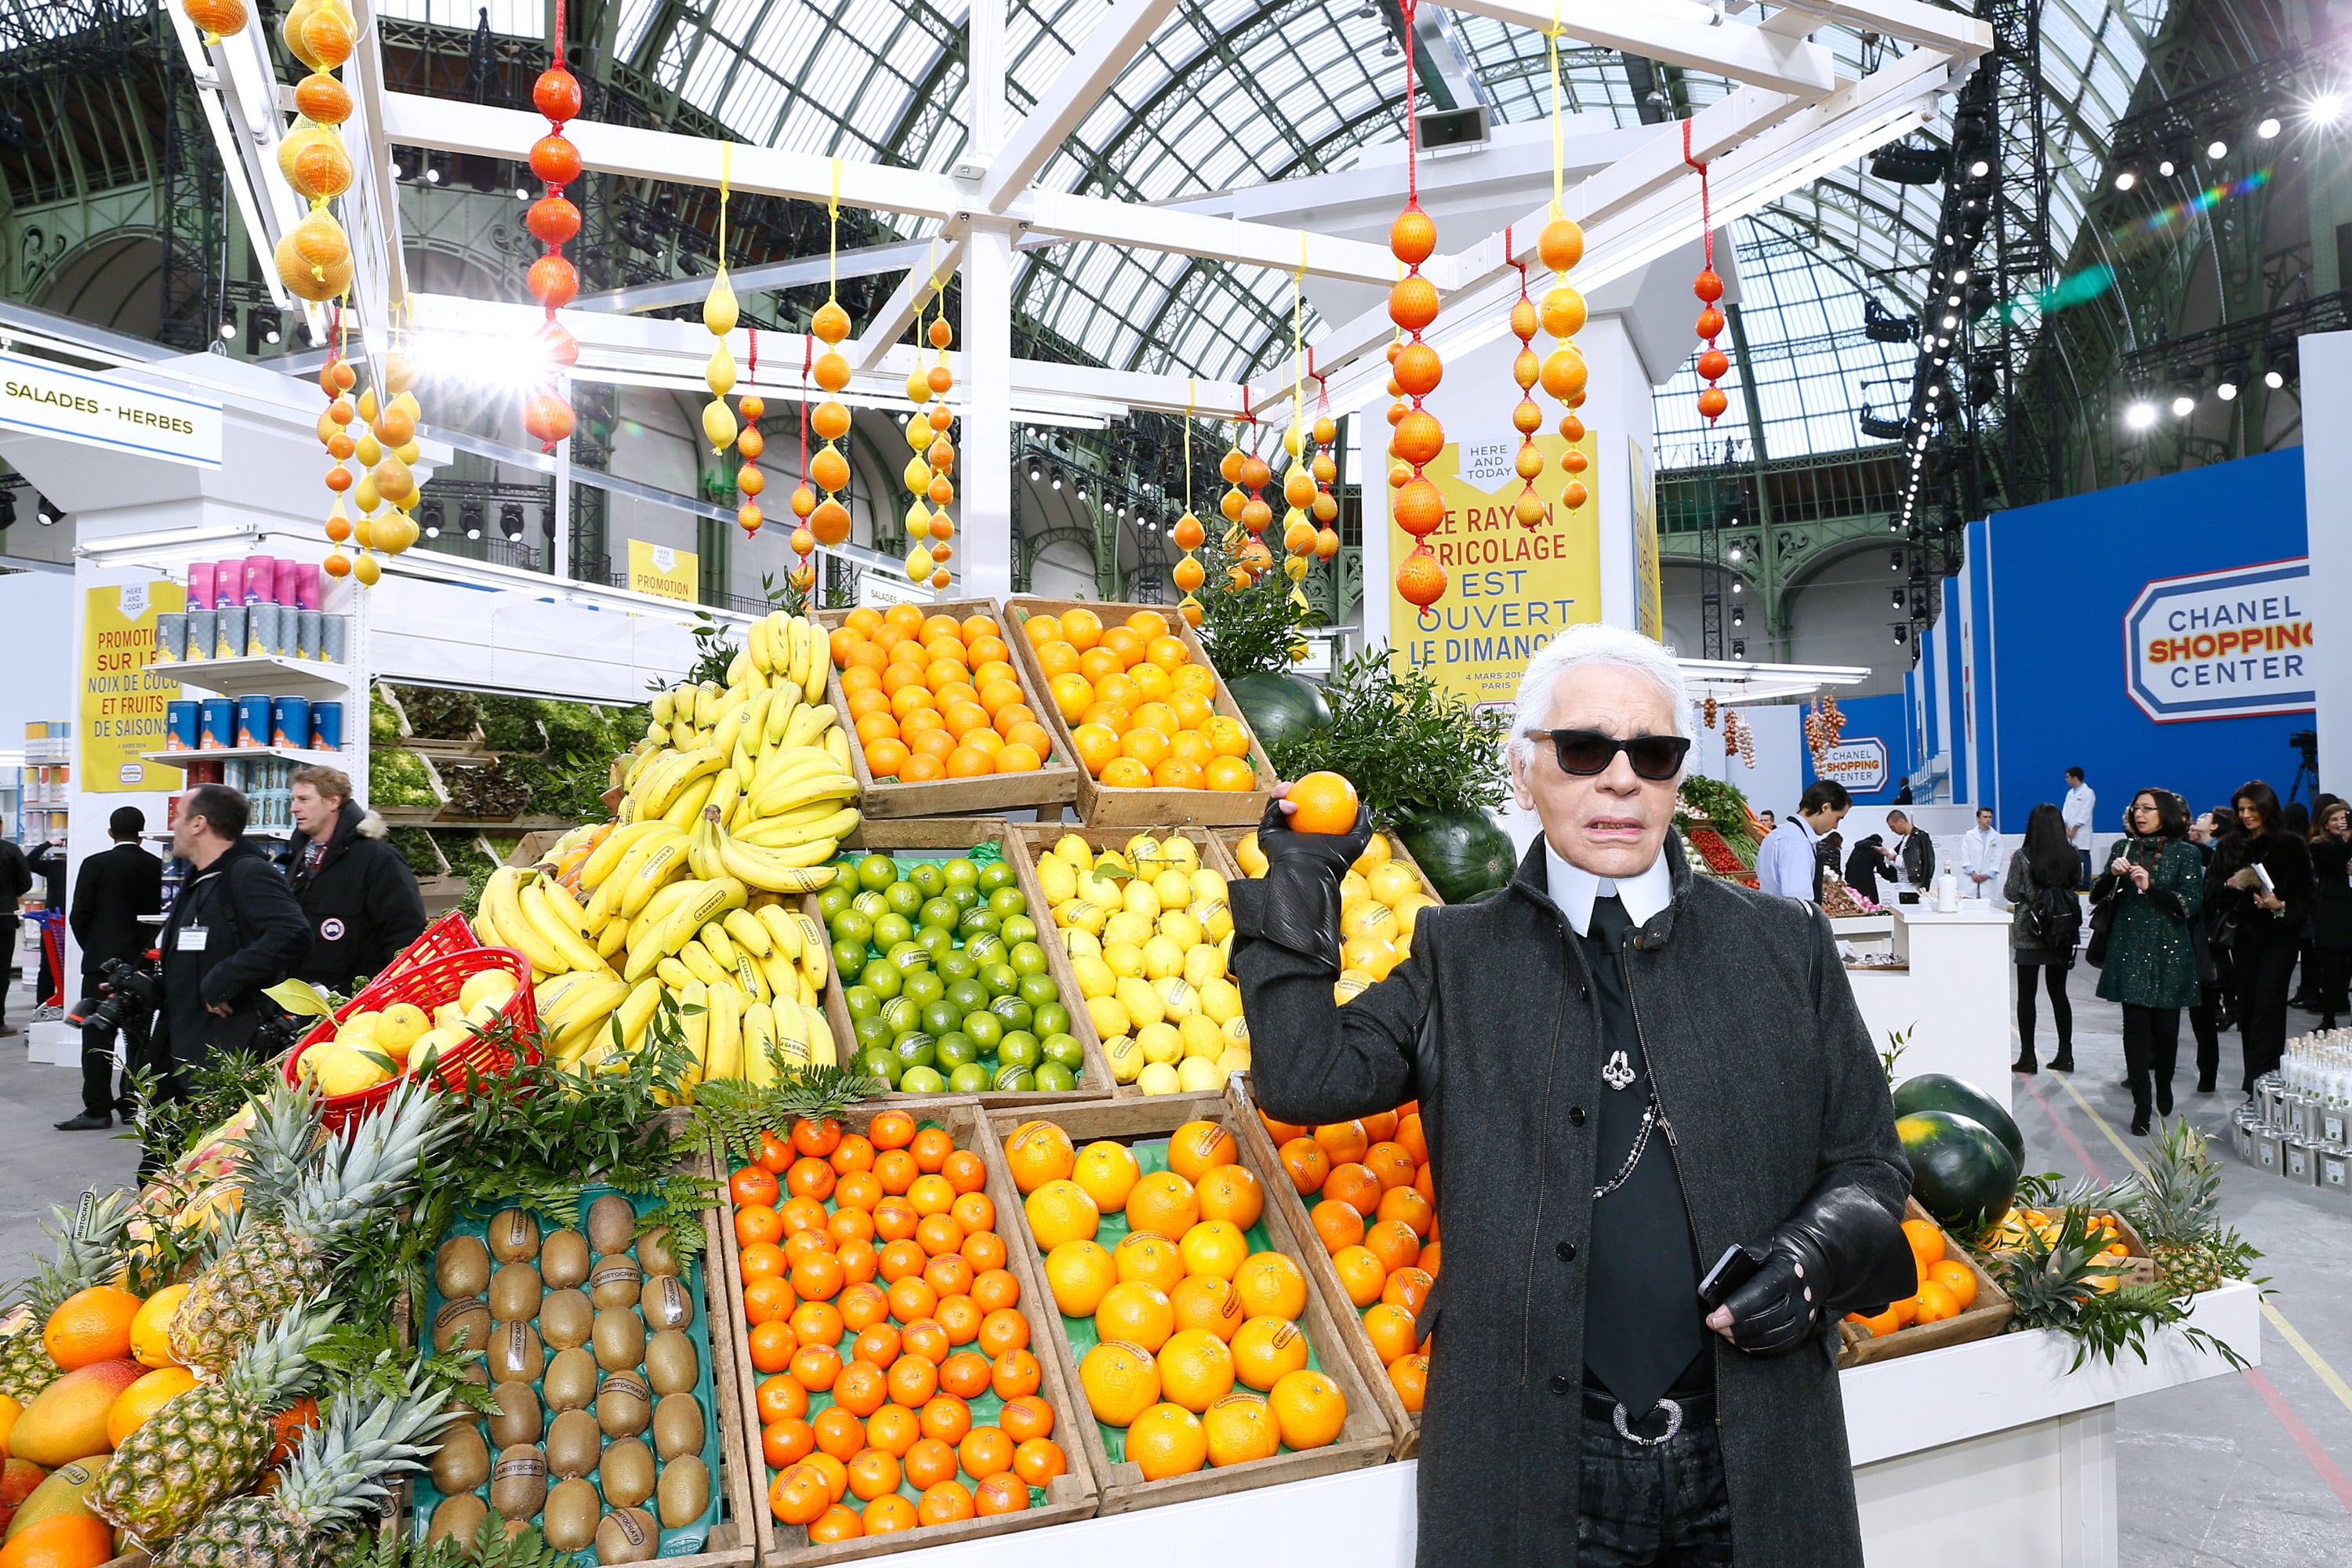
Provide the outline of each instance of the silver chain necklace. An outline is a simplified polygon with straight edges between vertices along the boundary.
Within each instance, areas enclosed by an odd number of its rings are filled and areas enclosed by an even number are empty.
[[[1664,1125],[1657,1099],[1654,1092],[1645,1105],[1636,1135],[1618,1173],[1607,1183],[1593,1189],[1592,1197],[1597,1201],[1622,1188],[1631,1177],[1642,1159],[1653,1130]]]

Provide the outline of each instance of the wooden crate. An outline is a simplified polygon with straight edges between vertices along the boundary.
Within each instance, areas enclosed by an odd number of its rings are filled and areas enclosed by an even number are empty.
[[[2118,1237],[2126,1248],[2124,1270],[2119,1278],[2122,1284],[2154,1284],[2156,1278],[2156,1262],[2144,1240],[2127,1217],[2118,1211],[2095,1209],[2089,1211],[2092,1219],[2110,1219],[2116,1227]],[[1996,1256],[2014,1256],[2010,1251],[1996,1251]]]
[[[1217,713],[1237,720],[1250,734],[1248,759],[1255,769],[1258,787],[1247,792],[1147,788],[1117,788],[1099,785],[1081,766],[1077,782],[1077,809],[1088,826],[1133,829],[1174,822],[1213,825],[1255,822],[1263,813],[1271,786],[1278,780],[1275,770],[1195,632],[1171,606],[1100,603],[1018,595],[1003,602],[1008,637],[1031,689],[1048,693],[1040,713],[1065,755],[1076,756],[1070,726],[1050,698],[1049,684],[1021,625],[1031,614],[1058,615],[1081,606],[1101,616],[1107,625],[1119,622],[1137,610],[1150,610],[1169,618],[1171,633],[1184,642],[1192,661],[1211,669],[1216,679],[1213,706]]]
[[[1054,752],[1036,772],[917,783],[878,782],[870,774],[850,719],[838,669],[828,664],[826,699],[851,734],[851,768],[859,786],[861,814],[869,820],[929,816],[964,816],[1033,806],[1050,806],[1076,801],[1084,774],[1066,731],[1056,728],[1052,700],[1016,647],[1012,660],[1024,699],[1054,740]],[[941,600],[924,606],[927,615],[947,614],[961,621],[974,614],[989,616],[1003,628],[1008,647],[1015,642],[1001,605],[992,598]],[[816,611],[815,619],[828,634],[845,623],[852,610]]]
[[[1057,968],[1053,965],[1057,945],[1050,940],[1051,921],[1033,868],[1012,840],[1013,826],[1000,818],[930,818],[864,824],[842,844],[846,852],[963,851],[991,841],[999,844],[1030,904],[1053,974],[1073,1019],[1071,1032],[1085,1049],[1085,1074],[1077,1089],[1064,1092],[989,1090],[977,1097],[985,1108],[1012,1108],[1110,1097],[1115,1083],[1110,1069],[1065,958]],[[856,1036],[845,1001],[845,982],[830,962],[824,1004],[843,1065],[849,1065],[856,1049]],[[950,1097],[893,1091],[877,1098],[882,1101],[924,1106]]]
[[[1417,1454],[1421,1423],[1419,1413],[1406,1409],[1362,1326],[1362,1310],[1355,1306],[1339,1279],[1328,1250],[1317,1242],[1307,1203],[1284,1173],[1276,1148],[1252,1096],[1240,1097],[1247,1111],[1236,1134],[1257,1169],[1273,1173],[1274,1180],[1265,1184],[1268,1208],[1280,1207],[1291,1230],[1308,1240],[1300,1260],[1311,1289],[1320,1298],[1338,1328],[1338,1338],[1393,1434],[1393,1457],[1402,1460]]]
[[[1842,1321],[1838,1326],[1841,1343],[1836,1364],[1842,1369],[1989,1338],[2003,1331],[2015,1309],[2010,1299],[1964,1247],[1946,1232],[1947,1257],[1965,1263],[1977,1282],[1977,1294],[1968,1310],[1952,1318],[1928,1324],[1907,1326],[1884,1337],[1874,1337],[1858,1324]],[[1906,1218],[1935,1222],[1915,1196],[1907,1200]]]
[[[1221,1496],[1254,1487],[1276,1485],[1384,1463],[1393,1451],[1393,1434],[1344,1344],[1325,1300],[1310,1283],[1306,1309],[1299,1321],[1323,1373],[1339,1384],[1349,1404],[1343,1433],[1331,1446],[1151,1481],[1130,1461],[1111,1462],[1089,1410],[1080,1404],[1078,1430],[1101,1492],[1100,1511],[1107,1514]],[[1043,1112],[1080,1147],[1099,1140],[1130,1142],[1165,1135],[1189,1121],[1216,1121],[1234,1132],[1241,1163],[1268,1190],[1269,1170],[1243,1138],[1244,1124],[1255,1115],[1230,1092],[1210,1092],[1066,1105]],[[1270,1198],[1261,1217],[1275,1249],[1304,1263],[1307,1248],[1322,1250],[1310,1229],[1302,1233]],[[986,1117],[992,1134],[985,1155],[1010,1184],[1002,1144],[1028,1116],[994,1110]],[[1008,1245],[1042,1279],[1044,1263],[1023,1211],[1016,1207]],[[1069,1387],[1078,1389],[1077,1360],[1055,1314],[1045,1340]],[[1270,1167],[1272,1179],[1288,1184],[1278,1164]]]
[[[762,1456],[757,1393],[761,1375],[753,1368],[739,1296],[713,1308],[714,1323],[724,1321],[730,1340],[732,1381],[740,1395],[735,1427],[743,1436],[739,1469],[751,1480],[753,1503],[746,1531],[761,1564],[821,1565],[990,1537],[1092,1517],[1097,1507],[1097,1478],[1082,1445],[1070,1436],[1081,1423],[1092,1425],[1073,1378],[1044,1348],[1037,1351],[1042,1377],[1039,1392],[1055,1411],[1054,1439],[1063,1447],[1069,1470],[1049,1483],[1045,1502],[1020,1512],[831,1543],[810,1544],[803,1527],[784,1524],[767,1508],[766,1494],[772,1479]],[[1024,1252],[1026,1237],[1013,1235],[1010,1218],[1021,1213],[1022,1199],[999,1159],[988,1159],[991,1136],[979,1102],[971,1097],[927,1099],[909,1111],[946,1128],[959,1148],[979,1150],[989,1169],[984,1190],[997,1211],[997,1232],[1007,1241],[1008,1267],[1021,1285],[1020,1310],[1029,1319],[1033,1346],[1044,1347],[1061,1334],[1037,1262]],[[731,1289],[740,1284],[740,1256],[730,1218],[718,1225],[723,1271]],[[884,1104],[867,1100],[840,1117],[845,1131],[863,1133]]]
[[[1036,863],[1066,834],[1076,834],[1096,850],[1122,847],[1135,834],[1129,830],[1062,824],[1013,824],[1007,838],[1019,848],[1019,870],[1034,908],[1046,907],[1042,887],[1036,877]],[[1187,826],[1152,829],[1158,837],[1179,831],[1197,846],[1203,865],[1234,880],[1240,875],[1230,856],[1215,836],[1220,831]],[[1053,924],[1049,913],[1038,921],[1051,972],[1066,996],[1079,995],[1076,974],[1059,929]],[[1073,1007],[1074,1032],[1091,1052],[1108,1058],[1087,1007]],[[1118,1083],[1114,1076],[1114,1097],[1124,1099],[1148,1098],[1131,1083]]]

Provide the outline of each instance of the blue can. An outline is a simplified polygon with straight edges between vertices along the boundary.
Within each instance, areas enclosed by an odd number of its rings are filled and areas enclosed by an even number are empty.
[[[310,748],[319,751],[339,752],[342,749],[344,704],[338,700],[314,702],[310,705]]]
[[[272,699],[272,743],[280,747],[300,749],[309,747],[311,733],[310,705],[308,699],[298,696],[279,696]]]
[[[166,725],[164,749],[176,752],[194,751],[199,748],[201,729],[200,704],[196,700],[169,701],[166,706]]]
[[[236,701],[228,698],[204,699],[199,704],[199,748],[204,749],[226,749],[236,744]]]
[[[236,698],[236,745],[245,748],[266,747],[271,743],[271,699],[266,694],[255,694]]]

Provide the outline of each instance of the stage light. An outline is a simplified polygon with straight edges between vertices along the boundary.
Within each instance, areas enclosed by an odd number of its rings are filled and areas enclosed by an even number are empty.
[[[1907,646],[1906,627],[1897,626],[1893,628],[1893,640],[1898,646]]]
[[[2170,405],[2172,413],[2178,417],[2187,417],[2192,414],[2196,406],[2196,397],[2186,393],[2175,395]]]
[[[2273,390],[2282,389],[2284,384],[2284,377],[2279,370],[2273,368],[2266,371],[2263,377],[2266,387]]]
[[[1053,470],[1049,488],[1057,491],[1063,488],[1064,477],[1062,470],[1057,468]]]
[[[1890,571],[1901,571],[1905,563],[1904,553],[1899,551],[1890,552]]]
[[[2137,177],[2135,172],[2129,169],[2126,169],[2117,172],[2114,177],[2114,187],[2120,192],[2128,192],[2137,184]]]
[[[58,520],[58,510],[45,497],[37,492],[33,498],[37,522],[44,527],[54,527]]]
[[[2160,161],[2158,166],[2158,173],[2161,176],[2169,177],[2175,174],[2175,164],[2169,158]]]
[[[237,325],[233,311],[224,318],[218,328],[218,335],[224,342],[234,341],[237,333]]]
[[[1969,273],[1966,268],[1961,268],[1954,270],[1952,279],[1955,284],[1964,284],[1969,280]]]
[[[2256,133],[2259,138],[2265,140],[2274,139],[2280,132],[2282,128],[2280,121],[2274,116],[2266,115],[2256,126]]]
[[[531,200],[530,194],[527,187],[518,186],[515,190],[516,199],[520,202],[528,202]]]
[[[514,502],[501,503],[500,515],[501,531],[509,541],[520,541],[525,531],[524,507],[520,503]]]
[[[2133,430],[2146,430],[2152,426],[2157,417],[2157,410],[2152,404],[2143,400],[2134,403],[2127,407],[2125,416],[2126,426]]]
[[[1739,627],[1744,626],[1744,606],[1735,606],[1732,611],[1731,623],[1734,627]]]
[[[1744,549],[1739,545],[1736,543],[1729,548],[1727,554],[1728,560],[1735,563],[1744,560]]]
[[[1969,173],[1972,177],[1983,178],[1990,172],[1990,162],[1980,159],[1970,164]]]
[[[2209,159],[2217,161],[2226,158],[2229,150],[2225,142],[2218,139],[2208,144],[2206,151]]]
[[[1891,601],[1892,606],[1899,609],[1903,607],[1905,603],[1905,595],[1902,588],[1898,587],[1891,590]]]
[[[1735,595],[1743,592],[1743,584],[1740,580],[1735,578],[1731,586],[1731,591]]]
[[[2235,382],[2230,379],[2223,379],[2216,385],[2217,395],[2221,400],[2227,402],[2234,400],[2238,395],[2239,388]]]
[[[2328,93],[2315,99],[2308,107],[2307,116],[2313,122],[2320,124],[2333,124],[2340,118],[2343,110],[2343,100],[2339,94]]]
[[[1731,646],[1731,655],[1736,659],[1743,659],[1748,656],[1744,639],[1734,639]]]
[[[1033,484],[1042,482],[1044,476],[1042,468],[1034,458],[1029,465],[1028,471],[1028,478]]]

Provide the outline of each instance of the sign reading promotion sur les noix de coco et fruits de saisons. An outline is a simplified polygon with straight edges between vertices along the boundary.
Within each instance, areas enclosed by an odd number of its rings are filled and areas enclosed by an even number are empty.
[[[1567,625],[1601,620],[1597,437],[1589,430],[1580,445],[1589,461],[1580,478],[1589,491],[1585,503],[1571,513],[1557,499],[1566,479],[1559,462],[1569,444],[1560,436],[1540,435],[1535,440],[1547,463],[1537,487],[1548,499],[1544,521],[1534,529],[1522,528],[1513,511],[1523,485],[1514,468],[1518,440],[1448,443],[1424,470],[1444,500],[1445,519],[1427,540],[1449,578],[1445,595],[1426,610],[1413,606],[1390,584],[1391,646],[1441,684],[1481,705],[1511,703],[1528,658]],[[1402,561],[1415,542],[1390,521],[1391,563]]]
[[[2295,559],[2148,582],[2124,618],[2127,689],[2132,701],[2156,721],[2166,722],[2309,710],[2315,704],[2315,675],[2310,654],[2315,637],[2307,559]]]

